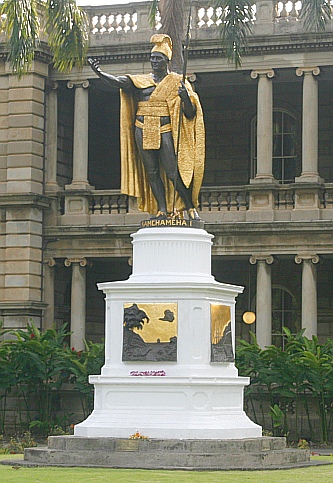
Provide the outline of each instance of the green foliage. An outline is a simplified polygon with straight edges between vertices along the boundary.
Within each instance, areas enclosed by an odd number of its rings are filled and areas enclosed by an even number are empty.
[[[72,352],[72,355],[77,354],[72,360],[72,364],[71,368],[72,372],[72,379],[75,383],[76,388],[80,394],[82,410],[85,418],[89,415],[93,409],[93,391],[92,387],[89,383],[89,375],[99,374],[104,361],[104,345],[90,342],[85,342],[85,351],[79,352]]]
[[[309,442],[305,439],[300,439],[297,445],[298,448],[301,449],[306,449],[306,450],[310,448]]]
[[[69,385],[80,397],[84,417],[88,416],[93,408],[93,389],[88,380],[89,374],[99,374],[104,361],[104,345],[86,341],[84,351],[71,350],[67,344],[69,333],[65,325],[56,330],[48,330],[42,334],[32,323],[26,330],[6,331],[0,330],[0,336],[5,334],[11,338],[0,341],[0,435],[4,430],[9,396],[16,396],[19,405],[17,409],[17,434],[30,430],[39,435],[62,434],[69,432],[73,414],[67,410],[60,411],[59,404],[60,392],[64,384]],[[240,375],[250,377],[252,382],[246,389],[245,396],[252,408],[256,421],[263,425],[266,430],[272,429],[274,435],[288,435],[290,427],[290,414],[294,413],[296,424],[296,441],[304,437],[297,425],[298,415],[302,412],[307,416],[308,430],[311,440],[315,440],[312,415],[309,406],[309,398],[314,402],[319,419],[322,441],[328,442],[332,436],[333,408],[333,340],[328,340],[321,345],[316,337],[309,339],[304,336],[304,330],[293,336],[288,329],[284,328],[285,350],[273,345],[262,350],[257,343],[255,336],[251,333],[251,342],[239,341],[236,350],[236,361]],[[267,399],[271,411],[268,415],[264,404]],[[257,407],[258,399],[261,413],[259,418]]]
[[[70,334],[66,329],[66,324],[57,330],[52,329],[42,333],[31,323],[26,330],[8,331],[12,339],[7,339],[0,342],[0,432],[4,431],[6,415],[8,396],[15,396],[18,402],[17,419],[16,424],[18,433],[29,429],[41,435],[57,434],[69,431],[72,413],[66,412],[60,413],[59,409],[60,391],[65,383],[71,385],[80,395],[85,416],[92,410],[93,388],[88,382],[88,375],[94,373],[99,374],[104,358],[104,349],[103,344],[86,343],[86,351],[78,352],[70,349],[66,342]]]
[[[246,50],[249,36],[252,34],[253,24],[253,13],[252,8],[255,0],[211,0],[209,4],[215,9],[218,26],[217,28],[220,35],[222,44],[226,51],[226,56],[229,63],[235,65],[236,69],[241,66],[242,57]],[[305,29],[309,31],[324,31],[326,25],[331,19],[331,13],[330,0],[302,0],[302,7],[300,17],[303,20]],[[149,17],[150,25],[154,27],[156,20],[156,15],[159,9],[162,17],[162,26],[168,25],[169,21],[176,23],[176,19],[172,18],[174,10],[172,6],[176,4],[180,0],[151,0],[149,3]],[[181,27],[182,23],[177,21],[177,25]],[[164,33],[172,34],[166,31]],[[165,18],[171,16],[171,18]]]
[[[259,397],[262,410],[261,421],[266,425],[265,419],[264,402],[268,397],[270,409],[271,425],[275,435],[288,435],[290,412],[295,414],[297,440],[301,437],[298,426],[298,416],[301,410],[307,415],[308,429],[313,441],[315,437],[313,424],[309,408],[309,398],[313,400],[316,406],[316,411],[319,417],[322,441],[329,442],[332,427],[333,409],[332,405],[333,397],[333,340],[327,340],[324,344],[320,344],[314,335],[311,340],[304,336],[304,330],[293,336],[288,329],[284,327],[285,346],[284,350],[273,345],[261,350],[253,334],[251,343],[241,340],[238,345],[236,355],[240,375],[251,377],[251,384],[246,391],[246,396],[254,411],[255,403],[255,398]]]
[[[220,23],[218,28],[222,40],[222,44],[226,50],[226,55],[229,62],[235,64],[236,69],[241,66],[242,55],[246,49],[248,36],[252,33],[253,22],[252,1],[250,0],[214,0],[210,3],[216,8],[218,13],[217,16]]]
[[[159,7],[159,0],[151,0],[149,7],[149,23],[151,27],[154,27],[156,22],[156,17],[158,13]]]
[[[39,20],[37,12],[37,3],[30,0],[4,0],[0,13],[5,15],[3,25],[3,30],[7,33],[8,37],[9,52],[8,59],[11,63],[13,70],[19,77],[27,71],[31,64],[34,57],[35,50],[38,44],[39,34]]]
[[[60,72],[69,72],[75,65],[81,69],[84,65],[87,48],[89,41],[89,22],[85,12],[76,6],[76,0],[47,0],[46,5],[46,31],[48,34],[48,42],[52,52],[54,65]]]
[[[281,434],[278,436],[282,436],[286,434],[284,430],[285,428],[285,412],[281,410],[281,408],[276,404],[272,407],[270,407],[272,420],[273,420],[273,426],[274,430],[278,429],[279,430]]]
[[[69,72],[75,66],[81,69],[85,61],[89,40],[89,23],[86,13],[76,5],[76,0],[4,0],[0,10],[2,17],[2,28],[8,40],[9,51],[8,58],[11,64],[13,71],[19,78],[28,71],[34,59],[36,49],[39,45],[41,34],[45,33],[53,58],[54,66],[61,72]]]
[[[240,67],[242,55],[246,48],[248,35],[252,32],[253,21],[252,4],[252,0],[211,0],[210,4],[216,9],[216,20],[219,21],[218,25],[218,29],[223,47],[226,49],[226,56],[229,62],[235,65],[236,68]],[[179,11],[176,7],[180,0],[151,0],[149,8],[149,17],[150,25],[154,27],[158,10],[161,14],[162,28],[163,32],[170,34],[174,42],[174,49],[177,49],[184,33],[183,29],[185,17],[180,23],[178,16]],[[181,9],[184,13],[184,17],[188,15],[188,10],[181,4]],[[179,28],[183,31],[178,32]]]
[[[25,432],[22,437],[11,437],[8,444],[3,443],[3,436],[0,437],[0,454],[20,454],[24,453],[24,449],[37,446],[37,444],[33,438],[30,432]]]
[[[304,26],[306,30],[313,31],[321,31],[325,30],[325,26],[331,19],[331,9],[330,0],[302,0],[302,8],[301,12],[300,17],[304,22]]]

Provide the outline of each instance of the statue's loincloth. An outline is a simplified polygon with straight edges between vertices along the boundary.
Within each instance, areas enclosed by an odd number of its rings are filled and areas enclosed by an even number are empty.
[[[138,102],[138,108],[136,114],[138,116],[143,116],[144,121],[142,122],[136,118],[135,125],[143,130],[143,149],[147,150],[151,149],[156,150],[160,148],[161,142],[161,133],[171,132],[172,128],[171,123],[161,125],[160,117],[169,117],[170,115],[168,106],[166,102],[148,101],[144,101]]]

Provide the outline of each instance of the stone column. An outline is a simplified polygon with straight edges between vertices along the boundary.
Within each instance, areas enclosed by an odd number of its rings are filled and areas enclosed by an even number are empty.
[[[45,184],[45,191],[58,191],[59,187],[57,181],[57,137],[58,131],[57,127],[58,121],[58,105],[57,92],[58,84],[54,81],[49,87],[47,99],[47,123],[46,128],[47,132],[46,155]]]
[[[251,76],[254,80],[259,76],[258,85],[257,110],[257,168],[255,178],[249,182],[253,183],[270,183],[275,181],[272,172],[273,135],[273,87],[271,79],[274,77],[274,69],[259,69],[251,71]]]
[[[319,67],[303,67],[296,70],[296,75],[300,76],[304,75],[303,84],[303,97],[302,140],[302,171],[301,176],[295,179],[296,182],[323,182],[318,173],[318,84],[316,78],[320,73]]]
[[[316,265],[319,261],[319,256],[311,254],[300,254],[295,257],[295,261],[298,265],[302,263],[302,297],[301,312],[302,326],[305,330],[304,335],[309,338],[317,334],[317,269]]]
[[[89,80],[75,83],[71,81],[67,83],[68,88],[75,88],[74,111],[74,125],[73,148],[73,178],[71,184],[66,186],[66,189],[84,189],[91,188],[88,181],[88,109],[89,105],[88,100],[88,94]]]
[[[84,349],[85,330],[86,310],[86,272],[87,260],[84,258],[67,258],[64,263],[66,267],[72,266],[71,298],[71,325],[70,329],[72,333],[70,341],[71,347],[75,347],[75,350],[79,351]]]
[[[52,257],[44,261],[44,301],[47,305],[44,312],[43,322],[42,326],[43,330],[47,330],[52,328],[54,323],[54,268],[56,264],[55,260]]]
[[[250,264],[257,264],[257,276],[256,299],[256,335],[258,343],[261,348],[271,345],[272,319],[272,293],[271,270],[271,265],[274,260],[272,255],[253,255],[250,259]]]

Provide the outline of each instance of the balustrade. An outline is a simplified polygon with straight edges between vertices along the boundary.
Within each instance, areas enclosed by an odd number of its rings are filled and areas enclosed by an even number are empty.
[[[333,185],[329,185],[327,186],[326,186],[323,194],[322,203],[322,207],[326,209],[332,209],[333,207]]]
[[[128,10],[128,8],[120,12],[118,10],[113,13],[109,13],[109,6],[108,9],[106,12],[104,9],[99,12],[91,13],[90,20],[90,26],[92,35],[99,34],[122,33],[135,32],[138,27],[138,15],[134,8],[134,7]]]
[[[148,20],[149,4],[141,1],[140,3],[133,3],[116,5],[92,7],[85,7],[90,18],[91,32],[93,35],[100,34],[125,34],[137,32],[143,30],[151,30]],[[192,29],[215,28],[221,24],[221,8],[216,9],[211,6],[209,0],[197,0],[192,2]],[[301,16],[302,4],[302,0],[282,0],[274,2],[274,22],[284,24],[299,21]],[[264,2],[261,0],[253,0],[252,5],[252,21],[254,25],[254,35],[256,24],[267,22],[267,18],[256,17],[257,9],[261,7]],[[160,30],[161,24],[159,13],[156,18],[155,30]],[[277,29],[275,33],[279,33],[277,24]],[[265,4],[264,8],[268,8]]]
[[[105,214],[119,214],[128,213],[129,209],[128,196],[122,194],[117,190],[111,191],[96,191],[89,195],[89,210],[90,214],[94,215]]]
[[[204,186],[201,191],[199,202],[199,209],[202,213],[209,212],[244,212],[250,209],[251,186],[215,187],[210,187]],[[102,215],[122,215],[131,212],[130,204],[128,196],[120,193],[120,190],[94,190],[89,192],[85,195],[88,200],[89,214],[95,217]],[[274,210],[279,211],[290,210],[295,210],[295,203],[296,191],[309,190],[305,185],[303,188],[293,185],[276,185],[272,190],[274,201]],[[333,209],[333,184],[327,183],[324,187],[319,190],[319,208],[323,210]],[[64,214],[64,199],[66,195],[64,192],[60,194],[58,201],[58,211],[59,215]]]
[[[276,21],[294,21],[298,19],[301,11],[302,5],[302,1],[298,0],[284,0],[280,1],[277,1],[275,5],[276,15]]]
[[[243,187],[229,188],[217,187],[212,188],[204,187],[201,192],[200,203],[200,211],[246,211],[249,207],[249,193]]]
[[[92,35],[127,34],[135,33],[140,30],[151,30],[148,20],[149,5],[148,2],[132,3],[116,5],[118,4],[95,6],[82,7],[87,11],[90,21],[90,31]],[[220,25],[222,21],[220,20],[221,8],[215,9],[210,5],[209,0],[194,0],[193,5],[192,16],[193,20],[192,25],[192,29],[213,28]],[[274,2],[275,20],[278,23],[294,22],[299,20],[302,8],[302,0],[282,0]],[[252,4],[252,19],[254,26],[261,21],[256,16],[257,9],[262,0],[253,0]],[[161,19],[158,13],[156,20],[155,30],[159,30],[161,26]],[[0,34],[1,32],[1,21],[0,23]],[[331,3],[333,9],[333,0]]]

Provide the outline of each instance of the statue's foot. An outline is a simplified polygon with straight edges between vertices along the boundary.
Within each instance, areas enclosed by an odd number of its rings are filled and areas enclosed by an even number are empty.
[[[160,219],[166,219],[167,217],[167,216],[166,212],[162,211],[161,212],[160,210],[156,213],[155,218]]]
[[[171,213],[168,213],[168,217],[175,219],[182,219],[184,218],[183,213],[183,211],[180,211],[176,209],[173,209],[175,210]]]
[[[188,215],[190,220],[202,221],[201,220],[201,219],[196,209],[194,208],[190,208],[188,211]]]

